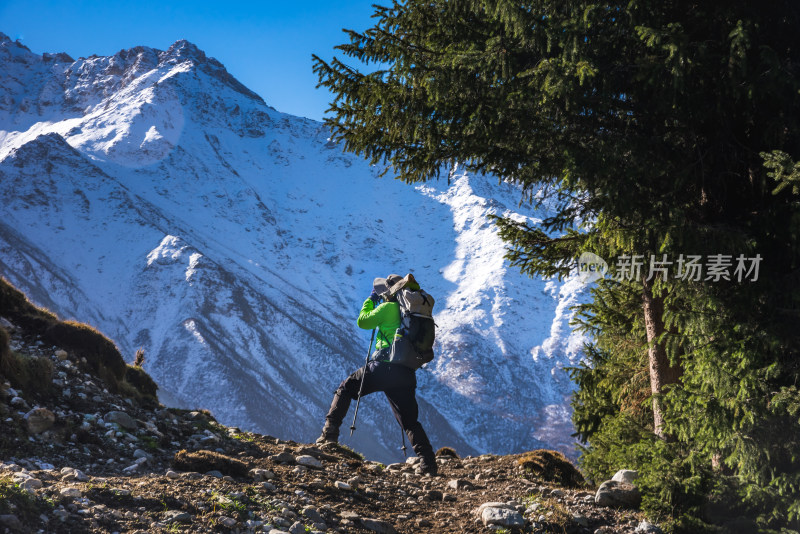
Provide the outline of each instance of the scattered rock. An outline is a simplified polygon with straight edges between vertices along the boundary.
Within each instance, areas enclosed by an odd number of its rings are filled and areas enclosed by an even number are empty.
[[[59,493],[62,497],[71,498],[79,498],[83,495],[80,489],[75,487],[66,487],[61,489]]]
[[[298,456],[295,460],[297,464],[316,469],[322,469],[323,465],[321,461],[314,457],[309,455],[305,455],[301,456]]]
[[[165,523],[169,524],[174,523],[180,523],[187,524],[192,522],[192,518],[191,514],[185,512],[175,511],[169,511],[164,514],[164,519]]]
[[[442,501],[444,496],[442,492],[438,490],[430,490],[427,494],[427,498],[431,501]]]
[[[302,509],[302,514],[306,517],[310,519],[314,523],[326,523],[323,517],[315,507],[311,506],[307,506]]]
[[[63,361],[68,359],[69,355],[68,355],[67,351],[66,351],[62,349],[58,349],[60,350],[56,350],[54,354],[59,361]]]
[[[643,519],[638,525],[634,532],[637,534],[662,534],[662,530],[658,526],[647,521]]]
[[[275,473],[267,469],[254,468],[249,471],[250,476],[257,482],[259,482],[267,480],[271,480],[275,478]]]
[[[218,519],[218,523],[222,526],[228,528],[232,528],[236,526],[237,522],[237,520],[233,518],[224,516],[222,516]]]
[[[79,470],[71,467],[65,467],[61,469],[60,473],[63,481],[67,482],[72,481],[84,482],[89,480],[89,478],[86,474]]]
[[[598,490],[595,497],[596,504],[600,506],[613,507],[638,508],[641,503],[641,495],[639,489],[635,486],[626,483],[613,481],[610,480],[603,483]]]
[[[583,515],[573,515],[572,519],[573,523],[583,527],[588,527],[589,525],[589,518]]]
[[[121,411],[111,411],[105,414],[104,418],[104,422],[115,423],[126,430],[131,431],[135,431],[138,427],[136,421],[126,413]]]
[[[25,415],[28,431],[31,434],[39,434],[48,430],[52,427],[55,422],[56,417],[54,413],[46,408],[37,407],[31,410]]]
[[[447,488],[455,490],[468,490],[474,488],[474,485],[470,482],[466,480],[460,479],[453,479],[447,482]]]
[[[636,478],[638,478],[638,472],[634,470],[619,470],[614,475],[611,480],[617,482],[621,482],[633,485]]]
[[[31,493],[36,489],[40,489],[43,485],[42,481],[36,478],[28,478],[18,484],[20,488]]]
[[[270,460],[276,463],[296,464],[296,460],[294,456],[290,453],[285,451],[275,455],[270,456]]]
[[[479,508],[475,510],[476,515],[481,516],[484,510],[488,508],[513,509],[514,508],[510,506],[504,502],[486,502],[479,506]]]
[[[360,521],[361,526],[366,529],[375,532],[379,534],[397,534],[397,532],[391,523],[381,520],[369,518],[361,518]]]
[[[480,518],[485,526],[495,525],[512,528],[521,527],[525,524],[523,516],[515,510],[507,508],[491,507],[486,507],[482,509]]]

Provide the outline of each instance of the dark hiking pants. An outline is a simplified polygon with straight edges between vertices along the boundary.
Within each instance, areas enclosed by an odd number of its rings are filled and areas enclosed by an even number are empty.
[[[426,434],[418,419],[418,405],[415,397],[416,381],[415,371],[405,366],[377,361],[370,361],[367,366],[361,396],[380,391],[384,393],[390,404],[395,417],[407,435],[416,454],[427,461],[434,459],[432,447]],[[325,432],[330,432],[338,436],[338,431],[353,399],[357,399],[364,368],[360,368],[341,383],[336,392],[326,419]]]

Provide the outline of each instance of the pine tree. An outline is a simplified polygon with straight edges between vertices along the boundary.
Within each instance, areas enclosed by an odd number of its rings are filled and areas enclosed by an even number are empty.
[[[668,273],[600,283],[582,312],[584,326],[596,337],[586,354],[591,365],[572,371],[579,388],[575,401],[577,430],[588,442],[584,464],[598,476],[622,458],[642,468],[653,512],[702,514],[703,499],[719,480],[727,484],[715,494],[736,490],[742,513],[759,516],[760,525],[781,527],[800,519],[800,509],[790,498],[798,489],[798,346],[796,323],[800,304],[797,281],[800,262],[797,160],[800,156],[800,57],[796,44],[800,5],[786,0],[757,5],[744,0],[725,2],[597,2],[421,1],[411,0],[376,9],[376,25],[363,33],[349,32],[350,42],[337,48],[369,73],[335,58],[329,63],[315,56],[315,72],[335,96],[326,123],[346,147],[408,182],[429,181],[454,164],[520,185],[523,201],[545,198],[556,210],[539,228],[498,217],[499,234],[510,243],[509,261],[533,276],[566,276],[583,250],[611,259],[639,255],[643,258],[726,255],[763,258],[759,281],[676,279]],[[733,477],[712,476],[714,466]],[[784,428],[780,439],[768,431]]]

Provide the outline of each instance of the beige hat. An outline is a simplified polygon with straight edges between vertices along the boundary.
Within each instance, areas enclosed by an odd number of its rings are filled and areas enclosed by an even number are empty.
[[[373,282],[373,289],[382,297],[391,296],[401,289],[410,285],[418,289],[419,287],[413,275],[409,273],[406,277],[402,277],[396,274],[391,274],[385,278],[375,278]]]
[[[373,282],[373,288],[377,294],[384,298],[387,296],[392,294],[392,289],[397,283],[403,279],[400,275],[395,274],[391,274],[385,278],[375,278]]]

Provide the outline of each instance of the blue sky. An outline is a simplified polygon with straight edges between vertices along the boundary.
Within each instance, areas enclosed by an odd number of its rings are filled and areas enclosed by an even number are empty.
[[[225,2],[195,1],[170,2],[153,0],[127,1],[88,1],[0,0],[0,31],[20,41],[37,54],[45,52],[66,52],[75,58],[93,55],[112,55],[121,49],[141,45],[166,50],[175,40],[186,39],[223,63],[230,73],[280,111],[320,120],[331,98],[325,89],[315,89],[317,79],[311,70],[311,53],[327,59],[334,55],[333,46],[345,42],[346,36],[341,30],[346,28],[360,31],[372,26],[375,0]]]

